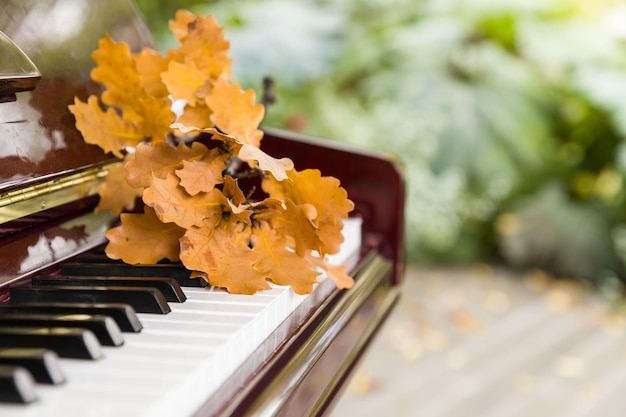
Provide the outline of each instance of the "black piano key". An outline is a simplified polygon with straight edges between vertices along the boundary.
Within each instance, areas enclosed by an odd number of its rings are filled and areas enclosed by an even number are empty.
[[[132,265],[116,262],[103,263],[66,263],[61,266],[61,273],[65,275],[92,276],[160,277],[168,277],[176,279],[181,287],[207,287],[207,282],[201,278],[190,278],[190,271],[180,264],[174,264]]]
[[[9,301],[11,302],[0,303],[0,314],[79,314],[102,315],[108,316],[112,318],[123,332],[139,333],[143,327],[138,317],[134,308],[128,304],[114,303],[95,303],[91,304],[83,303],[39,302],[21,302]]]
[[[14,348],[18,347],[27,348],[43,348],[53,350],[59,357],[81,359],[97,359],[102,357],[102,348],[96,336],[90,331],[86,329],[69,328],[49,327],[33,328],[35,327],[16,327],[0,326],[0,347],[9,348]]]
[[[36,400],[35,381],[33,377],[26,368],[18,366],[4,365],[0,365],[0,402],[28,404]]]
[[[177,281],[173,278],[159,277],[131,277],[109,276],[73,276],[64,275],[60,276],[36,276],[32,278],[32,284],[36,286],[42,285],[63,286],[118,286],[141,287],[154,287],[160,290],[168,302],[184,302],[186,297]]]
[[[41,348],[7,348],[5,349],[0,349],[0,365],[5,365],[22,366],[27,369],[38,383],[51,384],[59,384],[65,381],[65,377],[60,365],[58,356],[54,351]]]
[[[29,327],[53,327],[84,328],[92,331],[102,345],[111,346],[121,346],[124,342],[121,331],[117,324],[112,318],[107,316],[80,314],[66,314],[62,315],[44,314],[8,314],[2,315],[0,312],[0,326]]]
[[[165,314],[171,311],[163,295],[158,289],[151,287],[142,288],[128,287],[88,287],[66,286],[35,286],[31,287],[14,287],[10,289],[10,300],[20,302],[50,302],[105,303],[124,303],[129,304],[138,312],[160,314]]]

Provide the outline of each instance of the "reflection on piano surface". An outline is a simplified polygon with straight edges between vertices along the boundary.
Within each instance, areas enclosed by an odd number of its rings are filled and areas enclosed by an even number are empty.
[[[403,179],[395,164],[383,156],[319,140],[267,129],[263,144],[266,153],[291,157],[299,168],[314,167],[339,179],[357,208],[343,229],[346,240],[334,262],[348,263],[357,281],[352,289],[339,292],[331,281],[323,281],[311,295],[299,296],[283,286],[251,296],[231,295],[219,289],[203,286],[175,264],[159,264],[150,268],[128,267],[107,259],[100,252],[106,230],[117,220],[106,213],[94,213],[97,186],[115,160],[83,142],[66,107],[76,95],[83,98],[96,88],[89,82],[90,54],[106,31],[137,49],[151,40],[131,1],[50,0],[7,0],[0,4],[0,29],[9,41],[0,45],[26,55],[42,74],[25,83],[13,69],[0,62],[0,249],[0,416],[298,416],[327,414],[366,347],[395,302],[402,273]]]

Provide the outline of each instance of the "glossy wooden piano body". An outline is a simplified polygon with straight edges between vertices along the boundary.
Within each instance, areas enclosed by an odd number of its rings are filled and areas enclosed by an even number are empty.
[[[149,34],[131,2],[124,0],[94,1],[84,0],[59,0],[42,2],[35,0],[3,0],[0,4],[0,28],[33,62],[42,75],[32,86],[5,82],[12,76],[1,72],[5,62],[0,62],[0,302],[10,302],[9,289],[15,286],[28,286],[32,275],[57,271],[62,263],[103,244],[105,231],[116,221],[111,215],[92,213],[97,200],[96,187],[114,161],[94,147],[84,144],[67,109],[75,95],[83,98],[97,88],[89,82],[90,55],[100,37],[108,31],[115,39],[127,41],[134,50],[151,43]],[[404,185],[401,171],[396,162],[386,156],[332,142],[267,129],[261,146],[270,155],[291,157],[299,169],[314,167],[340,179],[356,206],[353,216],[362,219],[360,246],[354,270],[358,282],[351,290],[341,291],[326,286],[293,310],[210,396],[201,399],[191,416],[319,416],[328,414],[362,355],[397,299],[403,273],[403,229]]]

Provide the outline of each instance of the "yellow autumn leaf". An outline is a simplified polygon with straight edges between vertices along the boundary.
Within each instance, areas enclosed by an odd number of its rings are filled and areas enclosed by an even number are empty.
[[[165,258],[175,261],[179,260],[179,240],[184,233],[183,229],[172,223],[162,223],[150,207],[144,207],[144,213],[122,213],[120,217],[121,225],[108,230],[105,235],[109,241],[105,249],[106,254],[113,259],[120,259],[129,264],[154,264]]]
[[[180,47],[178,48],[179,52],[185,56],[187,61],[194,62],[195,66],[202,72],[207,82],[212,83],[216,81],[220,78],[230,79],[232,61],[228,55],[230,48],[230,43],[225,39],[224,30],[217,22],[213,16],[201,17],[203,16],[194,16],[193,20],[186,20],[187,18],[183,16],[182,21],[187,21],[187,33],[180,39],[181,43]]]
[[[184,9],[181,9],[175,12],[175,19],[169,21],[169,26],[174,36],[178,41],[182,41],[187,35],[189,30],[189,24],[193,22],[198,16]]]
[[[138,145],[135,151],[134,158],[130,158],[125,164],[125,168],[127,172],[127,180],[130,185],[137,188],[148,188],[151,184],[153,175],[163,180],[168,174],[172,174],[178,169],[183,168],[183,161],[193,161],[202,160],[209,151],[206,146],[198,142],[193,142],[190,146],[185,143],[179,143],[176,148],[164,142],[159,142],[152,145],[144,144]]]
[[[126,172],[122,164],[115,164],[109,167],[107,175],[102,183],[98,185],[97,189],[100,199],[98,204],[95,209],[95,212],[109,211],[116,216],[120,214],[123,209],[131,210],[135,206],[137,199],[142,194],[142,190],[131,187],[126,180]]]
[[[315,270],[305,259],[287,248],[285,240],[277,235],[274,230],[267,228],[258,228],[253,231],[252,238],[254,251],[259,254],[261,259],[255,266],[256,270],[266,273],[268,278],[277,285],[290,285],[297,294],[308,294],[312,292],[320,272]]]
[[[246,144],[259,148],[261,140],[263,136],[263,132],[258,128],[264,116],[264,105],[256,103],[255,92],[251,89],[243,91],[237,83],[230,83],[224,80],[220,79],[215,84],[211,93],[206,99],[206,104],[212,111],[211,120],[221,131],[237,138],[239,143]]]
[[[343,221],[354,208],[354,203],[348,197],[346,190],[340,186],[339,180],[334,177],[322,177],[320,171],[315,169],[307,169],[302,171],[289,171],[290,181],[277,181],[269,177],[263,180],[262,186],[269,196],[275,198],[290,200],[296,205],[307,203],[313,205],[318,213],[313,222],[318,229],[318,235],[323,243],[321,254],[333,254],[338,252],[343,239],[341,232],[343,225]]]
[[[124,154],[123,150],[128,147],[134,147],[144,139],[144,135],[139,131],[133,123],[120,117],[114,109],[110,107],[105,113],[100,107],[98,100],[95,96],[89,96],[87,103],[82,102],[76,97],[74,105],[70,105],[69,109],[76,118],[76,126],[81,132],[86,143],[97,145],[106,152],[110,152],[119,158],[123,158]]]
[[[242,160],[248,162],[250,166],[254,167],[258,165],[258,169],[271,173],[274,178],[279,181],[283,181],[289,177],[287,172],[293,169],[294,165],[292,160],[288,158],[277,159],[267,154],[262,150],[252,145],[245,143],[236,137],[228,134],[225,134],[212,127],[204,128],[193,126],[187,126],[178,122],[172,124],[170,127],[185,134],[190,133],[198,133],[202,132],[211,134],[213,138],[232,144],[239,145],[236,155]]]
[[[115,42],[108,34],[99,40],[98,49],[91,54],[97,65],[90,73],[91,79],[102,84],[107,88],[103,92],[101,98],[102,102],[110,106],[115,106],[121,110],[125,119],[136,123],[142,121],[142,115],[138,113],[137,104],[139,98],[146,94],[142,89],[139,75],[128,44],[121,42]]]
[[[139,77],[139,84],[145,91],[148,95],[159,98],[166,98],[169,94],[167,89],[161,78],[161,73],[167,70],[168,66],[169,58],[163,57],[160,53],[149,48],[143,48],[140,53],[132,55]]]
[[[200,193],[193,196],[189,195],[179,184],[178,178],[169,173],[164,179],[153,177],[151,185],[143,191],[143,203],[153,208],[161,221],[165,223],[173,222],[184,228],[204,225],[208,227],[218,223],[221,218],[223,207],[227,202],[220,189],[214,189],[206,193]]]
[[[194,62],[189,61],[182,63],[171,61],[167,70],[161,75],[163,82],[167,87],[175,100],[182,99],[186,100],[189,105],[194,106],[199,101],[198,90],[206,84],[206,77],[197,67]]]
[[[192,196],[202,192],[210,192],[215,186],[224,182],[224,178],[222,174],[226,167],[226,163],[228,156],[225,154],[220,154],[217,149],[212,149],[202,160],[182,161],[183,167],[175,171],[176,176],[180,179],[180,185]]]

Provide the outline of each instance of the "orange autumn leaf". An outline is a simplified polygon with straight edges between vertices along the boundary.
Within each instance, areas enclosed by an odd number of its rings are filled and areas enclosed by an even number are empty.
[[[354,203],[348,199],[346,190],[340,186],[339,180],[333,177],[322,177],[320,171],[315,169],[309,169],[298,172],[294,170],[289,173],[290,181],[276,181],[269,177],[265,179],[262,185],[264,190],[272,197],[282,199],[292,200],[297,205],[307,203],[312,204],[317,212],[314,222],[318,229],[318,234],[323,244],[321,250],[322,254],[333,254],[338,252],[343,239],[341,232],[343,226],[342,222],[354,208]]]
[[[295,242],[295,250],[298,255],[303,256],[309,250],[321,250],[322,242],[318,236],[316,227],[312,220],[316,217],[317,213],[313,205],[307,203],[296,205],[290,200],[284,200],[285,210],[279,215],[273,218],[269,221],[277,232],[283,237],[292,237]]]
[[[165,258],[175,261],[179,260],[179,240],[184,233],[183,229],[172,223],[162,223],[150,207],[144,207],[144,214],[134,213],[124,213],[120,214],[121,225],[107,231],[106,236],[109,242],[105,249],[106,254],[113,259],[120,259],[129,264],[153,264]]]
[[[182,161],[183,167],[174,172],[180,179],[180,185],[192,196],[202,192],[210,192],[215,186],[224,182],[224,178],[221,173],[226,169],[228,155],[224,154],[220,154],[219,150],[213,149],[206,154],[202,160]]]
[[[182,41],[187,35],[189,30],[189,24],[193,22],[198,17],[187,10],[179,9],[175,14],[175,20],[169,20],[169,26],[176,40]]]
[[[134,122],[142,121],[142,115],[137,112],[137,102],[145,94],[141,87],[140,78],[128,44],[113,41],[107,33],[98,43],[98,49],[93,52],[92,57],[97,65],[91,72],[91,79],[106,86],[101,98],[104,104],[117,107],[122,110],[125,119]]]
[[[246,199],[242,191],[238,185],[238,181],[230,176],[224,176],[224,184],[222,192],[228,202],[228,208],[225,207],[225,211],[230,211],[229,218],[230,221],[236,221],[251,225],[251,220],[250,218],[253,213],[250,204],[245,203]]]
[[[255,270],[252,266],[258,263],[260,259],[258,254],[251,249],[248,244],[248,235],[239,233],[241,228],[234,224],[229,224],[211,230],[196,228],[190,228],[180,240],[181,246],[180,258],[183,263],[188,269],[206,271],[209,284],[225,288],[231,293],[246,294],[253,294],[261,290],[269,289],[270,287],[266,280],[266,274]]]
[[[200,16],[194,16],[193,20],[188,21],[184,16],[182,19],[187,22],[187,33],[180,39],[181,43],[178,51],[185,56],[185,60],[193,62],[195,65],[203,74],[208,83],[213,83],[220,78],[230,79],[232,61],[228,55],[230,48],[230,43],[225,39],[224,30],[217,22],[213,16],[208,16],[204,18]]]
[[[186,126],[196,126],[200,125],[205,124],[210,120],[211,111],[204,102],[200,102],[193,106],[188,104],[185,106],[183,114],[176,119],[176,123]],[[201,132],[186,132],[190,136],[194,136]]]
[[[220,79],[215,84],[211,93],[206,99],[207,106],[212,110],[211,121],[222,131],[237,138],[243,144],[248,144],[258,148],[264,133],[258,128],[264,116],[264,106],[256,103],[256,99],[254,91],[250,89],[245,91],[236,83],[230,83],[226,80]]]
[[[153,175],[161,179],[183,167],[183,161],[188,161],[201,160],[209,151],[205,145],[194,141],[190,146],[181,142],[175,148],[165,142],[157,142],[153,146],[145,144],[137,146],[134,157],[128,160],[125,165],[127,172],[127,180],[130,185],[137,188],[141,187],[146,188],[150,186]]]
[[[173,222],[184,228],[188,228],[193,226],[214,225],[221,219],[224,205],[228,204],[220,189],[214,189],[206,193],[201,193],[191,196],[179,185],[179,179],[172,174],[168,174],[165,179],[154,177],[150,186],[144,190],[143,197],[144,203],[153,208],[160,220],[166,223]]]
[[[181,63],[173,61],[169,63],[168,70],[163,72],[162,77],[163,82],[168,88],[174,99],[185,99],[190,106],[195,106],[199,99],[198,94],[198,90],[205,85],[206,81],[205,75],[198,69],[194,62],[189,62]]]
[[[140,53],[133,55],[134,62],[138,72],[140,85],[145,91],[149,95],[160,98],[166,97],[170,94],[161,79],[161,73],[167,70],[169,59],[163,56],[159,53],[149,48],[143,48]]]
[[[308,255],[309,262],[317,266],[325,271],[328,278],[329,279],[335,282],[336,286],[340,289],[344,289],[351,288],[354,284],[354,280],[351,276],[347,274],[347,269],[346,265],[341,264],[339,265],[330,263],[327,258],[321,258]]]
[[[223,133],[212,127],[205,128],[201,128],[193,126],[187,126],[179,122],[175,122],[170,127],[179,131],[184,134],[191,133],[198,133],[202,132],[211,134],[213,139],[221,140],[231,145],[237,145],[238,151],[233,150],[241,160],[248,162],[251,167],[258,166],[259,169],[271,173],[276,180],[281,181],[288,178],[288,171],[292,170],[294,166],[292,160],[288,158],[277,159],[270,156],[260,149],[252,145],[245,143],[234,136]]]
[[[277,236],[274,230],[266,228],[261,229],[256,229],[252,236],[255,252],[261,255],[261,261],[255,265],[255,269],[266,272],[269,279],[277,285],[290,285],[297,294],[308,294],[312,292],[320,272],[313,269],[311,265],[307,263],[303,257],[287,249],[285,240]]]
[[[68,107],[75,117],[76,121],[76,125],[83,135],[85,142],[92,144],[97,145],[106,152],[110,152],[121,159],[123,155],[122,149],[135,146],[144,139],[143,134],[136,128],[134,124],[120,117],[112,107],[105,112],[101,109],[97,97],[89,96],[87,103],[82,102],[77,98],[74,105]]]
[[[277,181],[282,181],[288,178],[287,172],[293,169],[294,165],[292,160],[288,158],[277,159],[270,156],[258,148],[248,144],[243,144],[238,154],[238,156],[243,160],[247,162],[253,161],[257,162],[260,169],[271,173]]]
[[[217,264],[214,255],[214,247],[217,242],[212,239],[216,229],[212,228],[205,228],[191,227],[186,229],[185,234],[179,239],[180,247],[180,259],[187,269],[208,273],[206,271],[217,269]]]
[[[98,185],[97,190],[100,197],[99,203],[95,209],[95,212],[109,211],[116,216],[120,214],[123,209],[131,210],[135,205],[137,198],[141,196],[141,190],[131,187],[126,180],[126,172],[122,164],[116,164],[109,167],[107,175],[102,183]]]

